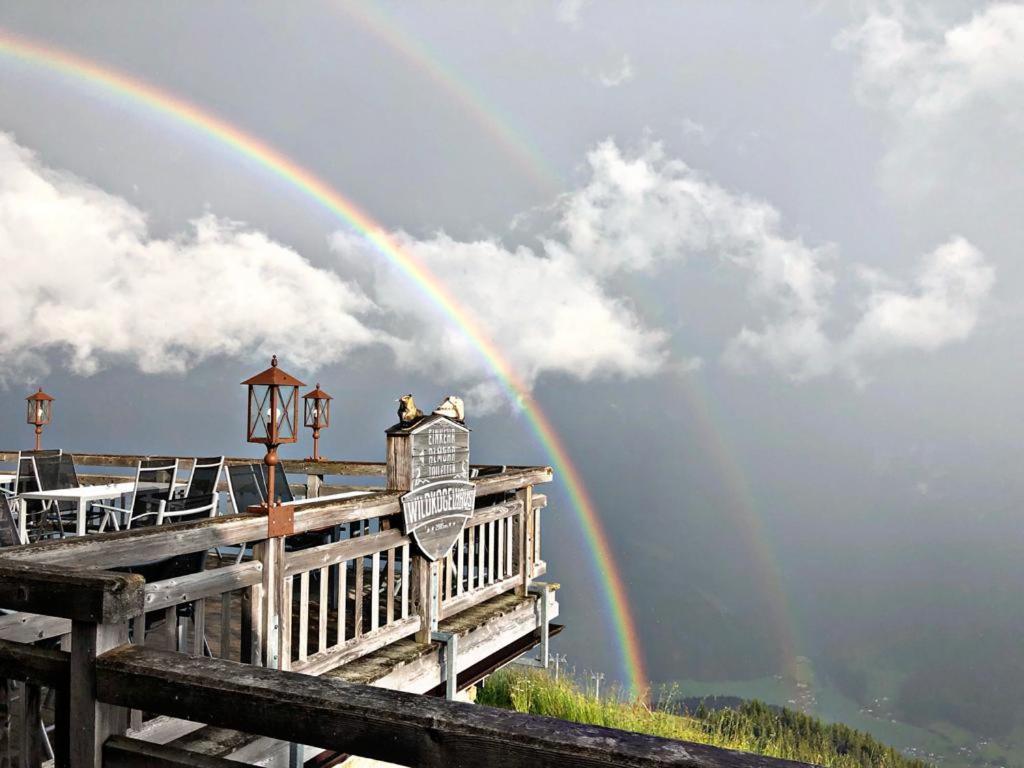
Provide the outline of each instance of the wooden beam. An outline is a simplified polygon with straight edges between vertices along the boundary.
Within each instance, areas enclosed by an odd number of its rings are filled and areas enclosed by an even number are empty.
[[[36,646],[5,641],[0,641],[0,679],[5,678],[31,682],[53,688],[67,688],[69,679],[70,653],[63,651],[40,648]]]
[[[0,639],[16,643],[29,643],[69,634],[71,630],[71,621],[67,619],[24,612],[0,616]]]
[[[355,537],[286,554],[284,560],[284,576],[293,575],[332,565],[356,558],[360,558],[408,543],[410,539],[397,528],[392,528],[372,535]]]
[[[179,748],[128,737],[115,735],[108,738],[103,747],[103,768],[238,768],[240,763]]]
[[[36,563],[16,563],[0,561],[0,607],[87,622],[108,623],[123,621],[142,612],[144,579],[139,575],[105,572],[83,572]]]
[[[181,577],[145,584],[145,611],[149,612],[205,598],[218,596],[222,594],[261,583],[263,566],[259,561],[252,561],[187,575]]]
[[[447,701],[333,680],[243,665],[218,659],[197,658],[135,646],[121,646],[97,659],[96,692],[101,701],[195,720],[279,739],[406,765],[473,768],[485,766],[555,768],[658,768],[666,765],[693,768],[782,768],[796,763],[707,746],[507,711],[478,705]]]

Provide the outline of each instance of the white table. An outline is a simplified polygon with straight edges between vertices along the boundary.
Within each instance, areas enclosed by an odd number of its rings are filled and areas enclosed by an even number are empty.
[[[8,472],[0,472],[0,485],[13,485],[17,478],[16,473]]]
[[[81,536],[86,534],[86,512],[89,502],[114,499],[132,491],[135,487],[134,480],[124,482],[85,486],[75,488],[59,489],[22,493],[18,498],[22,500],[67,501],[77,502],[76,534]],[[27,541],[27,527],[25,510],[22,504],[19,524],[23,541]]]

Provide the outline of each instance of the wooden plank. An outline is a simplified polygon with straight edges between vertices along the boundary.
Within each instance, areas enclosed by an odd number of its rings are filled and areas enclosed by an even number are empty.
[[[468,527],[465,531],[468,538],[468,547],[467,564],[466,568],[467,572],[467,590],[472,590],[474,586],[474,576],[476,572],[475,547],[476,531],[476,527]]]
[[[462,611],[471,606],[485,601],[503,593],[514,590],[520,579],[518,574],[465,593],[442,604],[441,611],[441,619],[448,618]]]
[[[380,551],[372,553],[371,560],[371,578],[370,601],[370,631],[376,631],[379,626],[380,584]]]
[[[142,613],[144,578],[131,574],[100,572],[82,572],[35,563],[31,564],[0,561],[0,607],[81,621],[100,623],[120,622]]]
[[[192,644],[191,651],[193,655],[200,656],[204,655],[204,647],[206,623],[206,602],[203,598],[195,601],[193,607],[193,615],[192,619],[193,631]]]
[[[515,500],[484,507],[474,510],[473,516],[469,522],[469,525],[480,525],[491,521],[516,515],[520,512],[522,505],[520,501]]]
[[[33,645],[0,640],[0,678],[26,681],[52,688],[67,688],[69,682],[70,654],[62,650],[40,648]]]
[[[401,603],[401,618],[406,619],[409,615],[409,592],[412,575],[410,569],[410,549],[408,544],[404,544],[401,549],[402,555],[402,564]]]
[[[10,768],[13,762],[11,759],[14,753],[14,746],[11,742],[11,738],[14,733],[12,711],[14,687],[14,681],[0,678],[0,767],[5,768]]]
[[[240,729],[282,740],[403,764],[438,768],[490,766],[544,768],[664,768],[783,768],[797,763],[708,746],[405,693],[324,678],[240,665],[217,659],[190,659],[177,654],[126,646],[105,654],[97,661],[97,693],[102,701],[198,720],[221,727]]]
[[[95,696],[97,682],[96,673],[96,660],[98,656],[120,645],[142,649],[144,647],[127,644],[127,623],[109,624],[98,624],[75,621],[72,627],[70,682],[70,763],[77,768],[102,768],[102,743],[111,735],[123,733],[127,726],[127,711],[121,707],[99,701]],[[196,660],[179,654],[173,654],[183,659]]]
[[[20,739],[20,763],[27,768],[35,768],[42,765],[44,756],[41,708],[42,698],[39,684],[25,683],[22,688],[22,695],[21,708],[22,713]]]
[[[532,513],[532,485],[521,490],[517,491],[517,498],[522,504],[522,513],[520,518],[523,522],[521,526],[520,565],[521,584],[518,590],[521,595],[526,595],[533,576],[534,550],[533,538],[534,534],[534,517]]]
[[[40,542],[4,551],[2,562],[35,562],[57,565],[87,566],[98,569],[119,567],[157,560],[176,555],[224,546],[232,546],[266,538],[266,516],[242,514],[209,519],[198,522],[136,528],[129,530]]]
[[[219,654],[221,658],[227,659],[231,658],[231,638],[232,616],[232,592],[225,592],[221,595],[220,602],[220,625]]]
[[[395,594],[395,564],[397,553],[396,548],[392,548],[386,551],[387,560],[386,581],[386,605],[385,622],[389,624],[394,620]]]
[[[419,629],[418,617],[413,616],[406,619],[397,621],[371,632],[364,633],[360,636],[324,652],[311,655],[304,661],[294,663],[291,670],[310,675],[319,675],[353,660],[370,654],[384,647],[413,634]]]
[[[123,736],[111,736],[103,746],[103,763],[106,768],[237,768],[241,763],[175,747]]]
[[[465,560],[465,542],[468,531],[464,529],[461,533],[457,541],[455,553],[455,560],[457,565],[456,572],[456,576],[455,595],[463,593],[464,585],[465,568],[464,564]]]
[[[317,651],[321,652],[325,650],[327,646],[328,614],[329,600],[329,586],[330,568],[324,567],[319,570],[318,629],[318,634]]]
[[[299,612],[298,657],[299,661],[304,661],[308,655],[309,619],[309,571],[303,571],[299,577]]]
[[[488,577],[487,581],[488,585],[493,584],[496,576],[495,572],[496,558],[495,546],[496,542],[495,529],[496,521],[487,522],[488,550]]]
[[[285,575],[291,575],[330,565],[339,562],[369,556],[410,541],[397,527],[371,535],[359,536],[290,553],[285,556],[284,569]]]
[[[210,597],[216,597],[233,590],[248,587],[261,582],[262,578],[263,564],[258,561],[251,561],[175,578],[144,584],[146,612]]]
[[[280,626],[279,639],[279,662],[277,668],[283,670],[291,669],[292,657],[292,617],[294,582],[294,577],[288,576],[280,580],[281,582],[278,619]]]
[[[363,607],[364,597],[363,593],[364,573],[364,566],[363,559],[361,556],[354,561],[354,603],[353,626],[353,633],[355,638],[359,638],[363,631]]]
[[[23,612],[0,616],[0,639],[16,643],[30,643],[68,634],[71,630],[71,621],[67,619]]]
[[[336,644],[339,645],[345,641],[345,631],[346,625],[348,596],[347,589],[348,563],[344,562],[337,564],[338,572],[338,586],[339,602],[337,614],[337,621]]]

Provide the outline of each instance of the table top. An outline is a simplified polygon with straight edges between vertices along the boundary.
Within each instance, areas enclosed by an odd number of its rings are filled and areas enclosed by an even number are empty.
[[[7,483],[15,481],[17,477],[16,473],[10,472],[0,472],[0,483]]]
[[[44,491],[29,492],[21,494],[19,498],[57,500],[99,500],[112,498],[132,491],[135,486],[134,481],[97,485],[82,486],[77,488],[55,489]]]

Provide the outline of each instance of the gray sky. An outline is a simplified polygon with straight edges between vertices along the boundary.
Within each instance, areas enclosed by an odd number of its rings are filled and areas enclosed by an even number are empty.
[[[580,467],[623,568],[654,679],[757,676],[772,666],[773,652],[829,653],[826,628],[867,602],[874,627],[897,605],[928,604],[931,624],[983,593],[993,606],[1013,603],[1010,585],[1019,579],[1019,436],[1020,231],[1024,6],[1014,3],[709,2],[667,3],[180,3],[101,2],[78,14],[62,3],[0,3],[0,28],[100,63],[178,95],[268,143],[354,201],[443,281],[537,395]],[[47,441],[76,451],[242,452],[243,380],[277,351],[285,368],[337,395],[335,422],[322,441],[328,456],[380,458],[396,395],[412,390],[427,404],[453,390],[467,395],[476,459],[511,463],[549,461],[466,338],[399,272],[328,211],[250,161],[190,128],[83,81],[10,56],[0,45],[0,261],[7,284],[0,310],[5,445],[25,446],[31,435],[21,420],[25,387],[40,383],[59,399]],[[577,520],[559,486],[545,524],[545,546],[571,628],[562,641],[577,666],[621,672]],[[933,588],[942,576],[961,584],[960,597]]]

